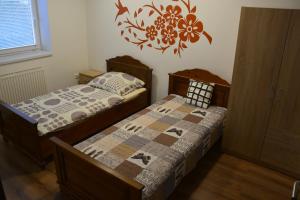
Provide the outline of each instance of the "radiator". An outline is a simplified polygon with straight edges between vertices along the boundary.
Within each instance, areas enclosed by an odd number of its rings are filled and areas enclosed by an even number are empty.
[[[0,99],[3,101],[11,104],[20,102],[21,101],[45,94],[47,92],[47,88],[46,84],[45,75],[43,68],[39,67],[40,68],[35,68],[8,74],[0,75]]]

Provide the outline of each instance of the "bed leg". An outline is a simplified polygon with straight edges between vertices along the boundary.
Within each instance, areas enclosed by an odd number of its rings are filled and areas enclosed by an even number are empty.
[[[40,162],[42,163],[38,163],[38,164],[41,169],[41,170],[45,170],[47,165],[45,162]]]
[[[45,170],[48,164],[49,164],[48,160],[37,160],[37,163],[39,167],[43,170]]]

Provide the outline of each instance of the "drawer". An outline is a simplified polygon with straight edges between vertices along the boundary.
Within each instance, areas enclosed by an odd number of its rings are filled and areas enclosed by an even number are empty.
[[[81,75],[79,77],[79,84],[86,84],[90,82],[90,81],[94,79],[94,78]]]

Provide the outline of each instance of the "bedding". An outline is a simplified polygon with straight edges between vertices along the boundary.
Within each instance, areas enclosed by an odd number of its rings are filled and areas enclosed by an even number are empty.
[[[93,79],[89,84],[90,86],[99,88],[113,93],[122,96],[126,95],[139,88],[143,87],[145,84],[143,81],[135,77],[125,73],[119,72],[110,72]]]
[[[13,105],[16,109],[22,112],[34,119],[38,122],[38,131],[41,136],[53,131],[57,130],[65,126],[75,122],[93,115],[99,112],[110,108],[122,102],[124,98],[118,95],[99,89],[86,85],[76,85],[68,88],[55,91],[43,96],[36,97]]]
[[[185,103],[185,98],[175,95],[169,95],[169,96],[134,115],[74,146],[78,150],[123,175],[133,179],[144,185],[143,194],[143,199],[163,199],[167,198],[188,172],[193,169],[202,156],[206,153],[219,137],[219,134],[213,135],[222,124],[226,112],[226,108],[212,106],[207,109],[202,109]]]

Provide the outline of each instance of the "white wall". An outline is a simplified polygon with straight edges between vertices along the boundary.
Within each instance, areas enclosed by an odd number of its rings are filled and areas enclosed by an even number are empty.
[[[75,73],[88,68],[87,34],[86,19],[87,13],[86,0],[48,0],[49,16],[49,20],[52,44],[52,56],[50,57],[38,59],[17,63],[0,66],[0,75],[3,74],[10,73],[37,67],[42,67],[45,69],[48,89],[50,91],[72,85],[76,83],[74,76]]]
[[[145,49],[141,51],[135,46],[126,42],[120,35],[120,31],[114,22],[116,11],[115,4],[116,0],[88,0],[87,7],[88,47],[89,63],[91,67],[105,70],[105,59],[119,55],[128,54],[140,60],[154,69],[153,101],[167,95],[168,78],[167,74],[170,72],[175,72],[181,69],[199,67],[207,69],[219,75],[228,81],[231,82],[239,24],[241,6],[282,8],[300,8],[300,0],[208,0],[190,0],[197,6],[200,19],[204,22],[205,28],[213,37],[213,44],[209,45],[206,40],[202,40],[195,45],[190,47],[183,53],[182,58],[175,57],[172,52],[167,52],[163,55],[152,49]],[[134,10],[146,2],[153,2],[150,0],[142,0],[138,1],[128,0],[121,0],[125,5],[129,7],[129,10]],[[154,2],[170,2],[172,1],[156,0]]]
[[[128,54],[140,60],[154,69],[153,100],[159,99],[167,94],[168,78],[167,73],[176,71],[187,68],[199,67],[207,69],[219,75],[230,82],[232,76],[240,13],[241,6],[284,8],[300,8],[300,0],[209,0],[190,0],[197,6],[200,19],[204,22],[205,28],[213,37],[213,44],[209,45],[204,39],[195,45],[191,46],[182,54],[182,58],[173,55],[172,51],[162,54],[152,49],[145,48],[142,52],[135,46],[126,42],[120,35],[120,31],[114,22],[116,11],[115,4],[116,0],[48,0],[49,12],[49,19],[52,43],[52,49],[53,55],[50,57],[23,62],[0,66],[0,75],[41,66],[45,68],[48,88],[49,91],[75,84],[74,74],[89,67],[105,70],[105,60],[114,56]],[[138,1],[128,0],[121,0],[131,11],[147,2],[153,2],[150,0],[142,0]],[[156,2],[170,2],[163,0],[155,0]]]

